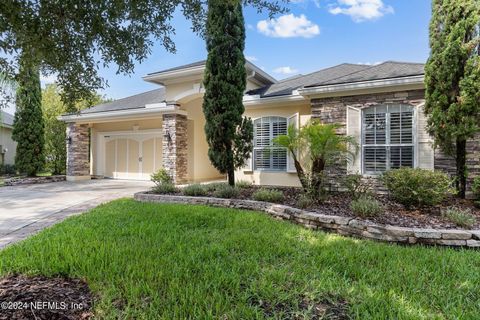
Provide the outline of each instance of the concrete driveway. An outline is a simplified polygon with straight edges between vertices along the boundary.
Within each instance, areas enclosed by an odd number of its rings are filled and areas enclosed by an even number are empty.
[[[148,181],[106,180],[93,180],[81,182],[62,182],[0,188],[0,249],[8,244],[22,239],[69,216],[81,213],[105,202],[124,197],[132,197],[135,192],[147,190],[154,185]]]

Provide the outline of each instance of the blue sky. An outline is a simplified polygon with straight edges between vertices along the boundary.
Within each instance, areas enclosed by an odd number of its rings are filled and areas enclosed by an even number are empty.
[[[266,13],[258,14],[255,9],[245,8],[244,12],[247,29],[245,55],[252,59],[254,63],[279,80],[299,73],[304,74],[345,62],[372,64],[388,60],[419,62],[425,62],[428,56],[428,25],[430,17],[431,0],[291,0],[289,13],[277,16],[273,21],[269,20]],[[141,64],[137,63],[134,74],[128,75],[117,75],[115,65],[100,70],[100,74],[108,80],[110,86],[102,91],[107,97],[115,99],[154,89],[158,86],[144,82],[141,77],[148,73],[207,58],[204,41],[190,31],[190,24],[179,12],[172,22],[177,31],[174,37],[177,48],[176,54],[167,53],[160,44],[155,46],[150,57]]]

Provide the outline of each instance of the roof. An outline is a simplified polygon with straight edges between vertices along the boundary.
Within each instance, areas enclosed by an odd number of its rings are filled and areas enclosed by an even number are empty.
[[[114,101],[101,104],[85,109],[80,112],[82,114],[86,114],[104,112],[144,108],[149,104],[160,103],[165,101],[165,88],[161,86],[161,88],[142,93],[128,97],[120,99]]]
[[[13,126],[14,118],[14,116],[6,112],[2,111],[0,111],[1,113],[0,118],[1,124],[9,126]]]
[[[306,87],[313,87],[336,84],[350,83],[375,80],[405,77],[424,74],[424,64],[420,63],[415,63],[388,61],[377,65],[373,65],[350,64],[346,63],[342,64],[305,75],[301,75],[283,80],[269,86],[267,86],[247,92],[250,95],[259,95],[262,97],[269,97],[285,95],[290,95],[295,90]]]
[[[182,65],[175,67],[158,71],[152,73],[148,73],[147,76],[149,75],[153,75],[178,70],[202,66],[206,64],[206,60],[201,60],[203,61],[198,61],[193,63]]]
[[[166,76],[170,76],[172,72],[179,71],[189,71],[189,69],[193,69],[198,72],[202,72],[206,65],[207,60],[202,60],[196,62],[175,67],[150,73],[143,77],[145,81],[157,82],[156,79]],[[254,72],[254,77],[261,81],[264,84],[272,84],[277,82],[276,79],[248,60],[244,60],[246,61],[245,65],[247,69]]]

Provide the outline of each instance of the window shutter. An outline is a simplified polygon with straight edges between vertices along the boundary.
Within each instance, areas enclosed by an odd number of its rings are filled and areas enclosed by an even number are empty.
[[[287,119],[287,124],[289,128],[292,124],[298,131],[299,127],[299,115],[300,114],[296,113],[295,114],[291,116]],[[293,158],[290,153],[291,152],[288,152],[287,157],[287,172],[294,173],[296,173],[296,170]]]
[[[426,169],[434,170],[434,157],[433,140],[427,131],[427,117],[424,112],[424,104],[420,104],[416,109],[417,118],[416,116],[417,142],[417,167]]]
[[[253,168],[252,163],[252,153],[250,153],[249,157],[245,162],[245,166],[243,167],[243,171],[250,172],[248,171],[253,171],[252,168]]]
[[[350,160],[347,165],[347,173],[361,173],[361,114],[361,110],[353,107],[347,106],[347,135],[354,137],[359,147],[358,152],[355,158]],[[351,150],[354,152],[356,150]]]

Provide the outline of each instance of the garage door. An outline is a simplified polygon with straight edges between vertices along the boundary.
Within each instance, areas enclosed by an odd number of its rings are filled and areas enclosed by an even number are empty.
[[[105,171],[104,176],[117,179],[149,180],[152,173],[161,168],[162,164],[162,139],[161,135],[132,135],[128,136],[105,136]]]

